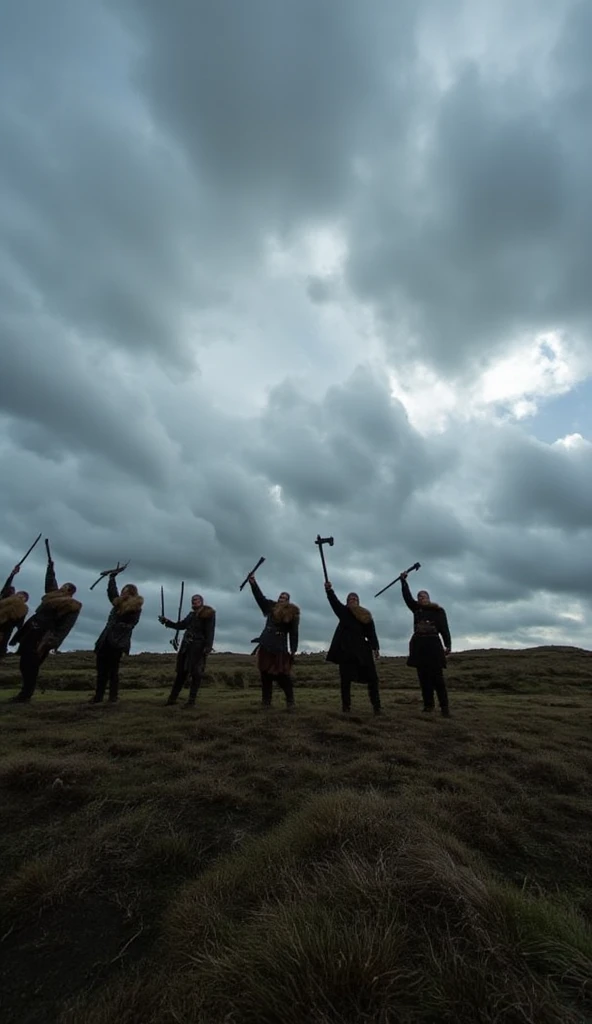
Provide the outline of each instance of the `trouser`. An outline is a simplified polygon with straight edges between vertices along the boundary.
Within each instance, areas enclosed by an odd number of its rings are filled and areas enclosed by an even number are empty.
[[[273,686],[274,677],[285,695],[287,706],[294,706],[294,692],[292,679],[290,675],[283,673],[274,674],[267,672],[260,672],[261,681],[262,697],[262,702],[264,706],[270,706],[272,702]]]
[[[32,629],[23,637],[19,647],[19,666],[22,679],[21,691],[17,696],[18,700],[30,700],[34,693],[38,678],[39,671],[49,652],[45,651],[40,657],[36,651],[41,638],[41,631]]]
[[[437,696],[439,705],[441,709],[448,709],[448,697],[442,666],[417,667],[417,673],[422,693],[424,708],[429,709],[434,709],[434,692]]]
[[[113,702],[117,701],[119,688],[119,666],[123,652],[119,649],[104,644],[96,653],[96,669],[97,673],[96,690],[94,698],[95,702],[102,702],[107,686],[109,684],[109,700]]]
[[[348,712],[351,708],[351,687],[352,683],[350,671],[348,666],[339,666],[342,709]],[[372,707],[376,710],[380,709],[380,705],[379,683],[377,678],[367,681],[367,686],[368,696]]]
[[[194,704],[202,681],[206,660],[206,656],[201,646],[192,645],[179,651],[176,661],[176,676],[168,699],[171,703],[177,700],[188,677],[190,682],[188,703]]]

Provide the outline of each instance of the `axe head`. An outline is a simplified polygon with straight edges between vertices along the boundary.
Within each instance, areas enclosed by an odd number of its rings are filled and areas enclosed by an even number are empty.
[[[334,540],[333,536],[321,538],[319,534],[316,539],[315,543],[319,545],[326,544],[330,546],[334,546]]]

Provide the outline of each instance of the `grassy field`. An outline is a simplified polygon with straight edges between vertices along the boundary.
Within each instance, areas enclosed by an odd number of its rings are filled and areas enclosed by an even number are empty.
[[[297,711],[287,715],[279,692],[269,713],[260,710],[252,658],[215,654],[195,711],[163,706],[174,669],[172,655],[140,655],[124,663],[122,701],[117,706],[89,706],[93,660],[89,653],[57,655],[43,668],[46,690],[28,706],[8,705],[18,680],[14,657],[0,664],[0,855],[0,1019],[5,1024],[483,1024],[591,1024],[592,1007],[592,655],[564,647],[517,652],[469,652],[450,659],[451,720],[423,715],[414,676],[400,658],[381,660],[384,715],[374,719],[363,688],[355,686],[353,715],[341,716],[334,669],[316,655],[297,659]]]

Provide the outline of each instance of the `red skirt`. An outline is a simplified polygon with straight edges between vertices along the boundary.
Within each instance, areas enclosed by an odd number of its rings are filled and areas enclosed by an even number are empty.
[[[273,676],[284,675],[288,676],[291,674],[293,661],[292,656],[286,652],[276,652],[267,650],[260,646],[257,652],[257,665],[260,672]]]

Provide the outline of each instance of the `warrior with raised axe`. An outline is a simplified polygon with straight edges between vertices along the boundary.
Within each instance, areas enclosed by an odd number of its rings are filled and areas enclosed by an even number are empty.
[[[176,660],[176,676],[166,705],[175,705],[187,678],[189,678],[189,696],[184,708],[194,707],[205,670],[207,657],[213,650],[216,620],[216,614],[213,608],[205,604],[202,595],[196,594],[191,599],[191,612],[183,619],[175,622],[160,614],[159,621],[168,628],[184,632]]]
[[[417,595],[417,600],[413,598],[406,578],[408,572],[401,572],[402,596],[408,608],[413,612],[414,622],[414,630],[409,645],[409,653],[407,665],[416,669],[423,700],[423,712],[429,713],[434,711],[434,694],[436,694],[442,715],[449,717],[449,701],[443,671],[446,666],[446,658],[451,652],[451,638],[445,609],[431,601],[429,593],[425,590],[420,590]]]
[[[19,645],[20,667],[22,682],[21,691],[10,700],[17,703],[28,703],[34,694],[40,668],[51,650],[57,650],[71,631],[81,611],[82,604],[73,598],[77,587],[72,583],[68,582],[59,587],[56,578],[48,542],[46,541],[48,559],[45,580],[45,594],[34,613],[21,627],[10,642],[11,646]]]
[[[144,600],[139,594],[137,586],[132,583],[125,585],[119,593],[115,578],[122,569],[114,569],[108,575],[107,596],[112,606],[107,622],[95,645],[96,663],[96,691],[90,703],[97,704],[102,702],[108,685],[109,689],[109,703],[118,702],[119,688],[119,666],[123,654],[129,655],[133,631],[140,619]]]
[[[28,606],[29,594],[23,590],[17,591],[11,583],[20,570],[20,564],[16,564],[0,592],[0,660],[6,656],[8,644],[14,630],[19,630],[23,624],[28,613]]]
[[[372,615],[370,611],[360,605],[358,593],[352,592],[348,593],[345,605],[339,601],[334,592],[331,582],[327,581],[325,585],[326,594],[332,609],[339,620],[325,660],[339,665],[342,711],[347,714],[351,709],[351,682],[363,683],[367,686],[369,699],[375,715],[381,714],[381,707],[378,676],[375,662],[379,655],[379,643]]]
[[[266,620],[262,633],[251,642],[258,644],[255,650],[261,682],[262,706],[267,709],[271,706],[274,679],[285,694],[287,710],[291,710],[295,706],[292,673],[293,660],[298,650],[300,609],[291,603],[289,593],[284,591],[280,593],[276,601],[266,598],[257,584],[254,574],[250,573],[248,580],[254,597]]]

